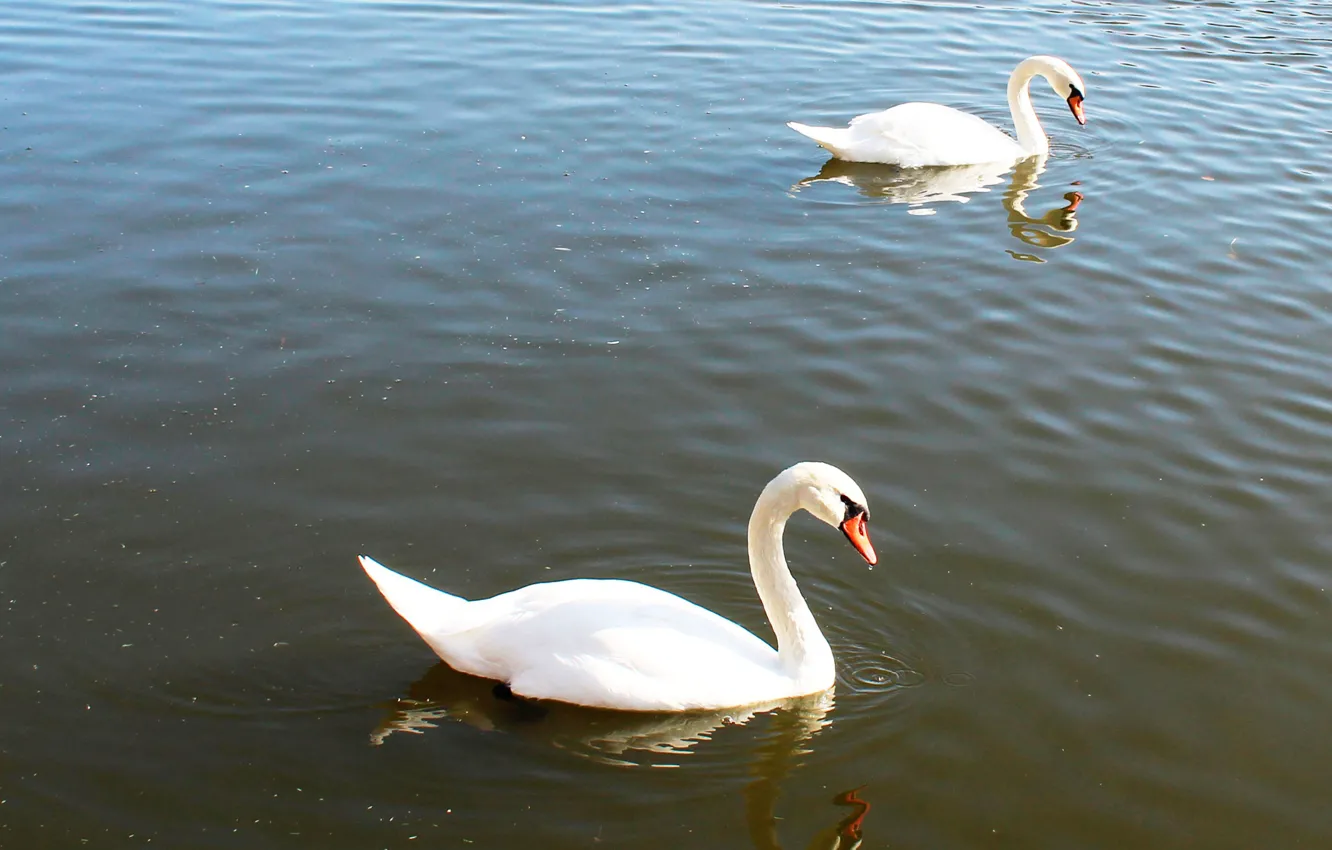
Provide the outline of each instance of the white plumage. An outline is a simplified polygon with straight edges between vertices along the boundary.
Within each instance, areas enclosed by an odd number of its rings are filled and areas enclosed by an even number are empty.
[[[1082,106],[1086,87],[1078,74],[1064,61],[1052,56],[1033,56],[1020,63],[1009,78],[1008,95],[1017,141],[977,116],[935,103],[908,103],[854,118],[846,128],[814,127],[790,121],[788,126],[820,144],[838,158],[853,162],[894,164],[906,167],[951,166],[1013,161],[1049,151],[1049,144],[1030,100],[1029,81],[1035,76],[1042,76],[1067,103],[1079,124],[1085,123]]]
[[[802,508],[842,530],[871,565],[877,559],[867,536],[865,498],[856,483],[838,469],[822,463],[800,463],[779,474],[762,492],[749,522],[750,570],[779,645],[777,649],[727,619],[673,594],[638,582],[606,579],[580,579],[534,584],[484,600],[467,601],[391,571],[363,554],[359,562],[389,603],[445,662],[459,671],[504,682],[518,695],[599,707],[643,711],[681,711],[740,707],[822,692],[834,685],[833,655],[788,570],[780,541],[788,516]]]

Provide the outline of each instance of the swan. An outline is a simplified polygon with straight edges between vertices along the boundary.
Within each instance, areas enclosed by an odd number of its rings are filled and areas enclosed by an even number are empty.
[[[1031,103],[1029,81],[1037,75],[1043,76],[1059,96],[1065,99],[1078,124],[1086,125],[1083,104],[1086,89],[1083,81],[1068,63],[1054,56],[1040,55],[1025,59],[1013,70],[1007,86],[1008,101],[1017,135],[1016,141],[979,117],[935,103],[908,103],[854,118],[846,128],[813,127],[790,121],[787,125],[830,151],[835,157],[852,162],[872,162],[912,167],[969,165],[994,162],[1007,162],[1048,153],[1049,143]]]
[[[833,686],[835,673],[832,651],[798,589],[784,558],[782,536],[788,518],[800,508],[840,529],[870,566],[878,561],[867,532],[868,510],[863,492],[848,475],[827,463],[801,462],[779,473],[761,492],[747,526],[751,575],[777,641],[777,650],[741,626],[669,592],[636,582],[612,579],[577,579],[534,584],[487,599],[471,601],[436,590],[384,567],[366,555],[358,556],[362,567],[395,611],[407,621],[443,661],[458,671],[504,683],[515,695],[618,710],[672,712],[738,708],[824,692]]]

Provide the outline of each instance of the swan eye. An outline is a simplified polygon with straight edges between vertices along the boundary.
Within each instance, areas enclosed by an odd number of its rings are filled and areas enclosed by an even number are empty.
[[[1080,101],[1085,99],[1084,95],[1076,85],[1070,84],[1070,98],[1076,98]]]
[[[842,501],[846,508],[843,521],[844,522],[860,515],[864,515],[868,520],[869,514],[865,507],[857,503],[844,494],[839,494]]]

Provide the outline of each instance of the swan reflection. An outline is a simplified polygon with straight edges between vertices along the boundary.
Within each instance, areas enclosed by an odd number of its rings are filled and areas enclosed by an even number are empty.
[[[1011,236],[1034,248],[1051,249],[1070,244],[1078,225],[1076,211],[1084,196],[1075,190],[1064,194],[1065,205],[1034,216],[1028,213],[1025,204],[1029,194],[1040,186],[1037,179],[1046,167],[1048,157],[1036,156],[1017,162],[929,168],[904,168],[888,165],[846,162],[835,158],[828,160],[817,174],[799,181],[791,190],[796,192],[819,182],[839,183],[855,189],[863,196],[872,200],[908,205],[911,214],[932,216],[936,211],[934,205],[947,202],[965,203],[975,194],[991,192],[990,187],[1008,182],[1001,198]],[[1040,261],[1036,256],[1009,251],[1017,259]]]
[[[798,713],[782,712],[774,715],[768,738],[759,747],[752,764],[753,779],[744,789],[747,828],[752,845],[757,850],[782,850],[777,828],[778,824],[777,804],[781,788],[788,775],[798,764],[798,757],[810,752],[801,744],[808,737]],[[871,806],[859,796],[864,785],[836,794],[831,801],[834,805],[852,808],[851,812],[835,823],[818,831],[806,844],[807,850],[855,850],[861,846],[863,824]]]
[[[485,732],[496,731],[528,736],[595,760],[623,764],[662,764],[661,757],[687,755],[693,746],[710,739],[718,729],[744,724],[760,715],[775,713],[792,723],[791,746],[797,747],[829,722],[826,718],[834,703],[831,692],[788,701],[713,712],[670,713],[624,712],[587,708],[563,703],[530,701],[513,695],[501,684],[460,673],[439,662],[409,687],[407,696],[398,699],[371,734],[371,744],[380,745],[394,733],[421,733],[446,721],[463,723]]]
[[[807,743],[826,725],[833,702],[832,692],[774,704],[721,712],[661,714],[607,711],[551,702],[535,702],[516,697],[494,682],[461,674],[442,663],[433,666],[394,703],[369,738],[377,746],[396,733],[421,734],[446,722],[461,722],[481,731],[517,734],[608,764],[665,766],[711,738],[722,727],[742,725],[762,715],[768,718],[747,758],[751,779],[743,789],[746,825],[753,845],[760,850],[779,850],[777,804],[782,784],[810,750]],[[831,803],[852,810],[816,834],[806,846],[823,850],[853,850],[861,845],[863,823],[870,806],[855,789],[833,796]]]

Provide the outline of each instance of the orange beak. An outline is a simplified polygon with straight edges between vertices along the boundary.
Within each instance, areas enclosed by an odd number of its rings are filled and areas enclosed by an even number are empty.
[[[877,556],[868,536],[866,520],[864,513],[860,513],[847,519],[841,523],[840,528],[848,539],[870,566],[877,564]]]
[[[1080,125],[1085,125],[1086,121],[1082,105],[1083,101],[1083,96],[1079,94],[1073,94],[1066,100],[1073,115]]]

